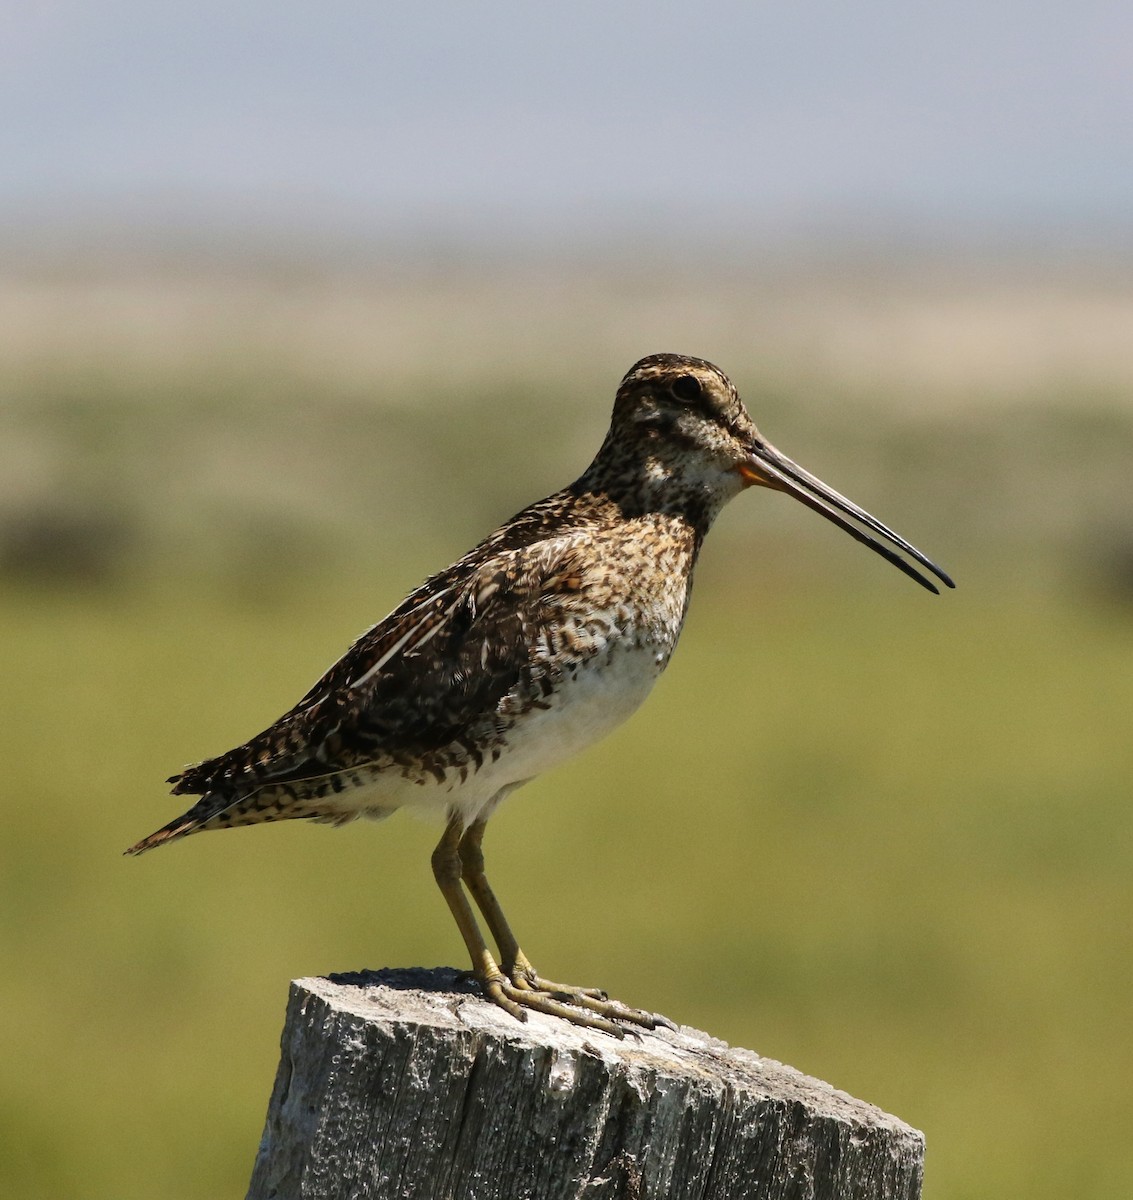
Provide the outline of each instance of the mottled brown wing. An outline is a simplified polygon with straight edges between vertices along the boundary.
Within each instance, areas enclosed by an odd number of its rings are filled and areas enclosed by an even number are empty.
[[[189,768],[171,779],[174,794],[230,793],[267,783],[285,784],[356,767],[383,755],[411,758],[452,743],[490,715],[514,687],[539,689],[542,667],[533,651],[534,631],[578,584],[571,539],[501,553],[479,563],[464,561],[426,582],[390,615],[360,638],[285,716],[245,745]]]

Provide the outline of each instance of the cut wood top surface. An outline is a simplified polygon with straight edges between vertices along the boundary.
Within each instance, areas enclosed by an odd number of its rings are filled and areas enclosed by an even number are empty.
[[[569,1091],[580,1057],[589,1056],[630,1070],[719,1081],[753,1096],[801,1104],[831,1118],[875,1129],[888,1129],[921,1143],[924,1135],[901,1120],[818,1079],[746,1049],[737,1048],[690,1026],[629,1034],[622,1040],[601,1032],[577,1028],[556,1018],[530,1011],[527,1022],[519,1022],[482,998],[477,984],[464,973],[448,968],[411,968],[296,979],[292,986],[320,999],[337,1012],[369,1022],[426,1026],[442,1030],[477,1032],[521,1046],[550,1048],[557,1055],[547,1085]]]

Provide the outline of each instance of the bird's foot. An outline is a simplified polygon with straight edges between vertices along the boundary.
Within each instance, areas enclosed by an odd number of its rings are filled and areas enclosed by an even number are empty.
[[[658,1027],[671,1025],[667,1018],[626,1005],[619,1001],[610,999],[607,993],[599,989],[581,988],[548,980],[533,972],[529,975],[513,976],[513,981],[520,987],[525,986],[570,1006],[572,1011],[579,1010],[613,1022],[622,1022],[631,1027],[626,1032],[634,1032],[636,1027],[652,1030]]]
[[[487,997],[519,1020],[526,1020],[526,1010],[531,1009],[561,1018],[577,1026],[601,1030],[619,1038],[639,1028],[651,1030],[660,1027],[674,1027],[666,1018],[610,1000],[604,991],[561,984],[539,976],[524,958],[512,966],[506,976],[502,971],[481,980]]]

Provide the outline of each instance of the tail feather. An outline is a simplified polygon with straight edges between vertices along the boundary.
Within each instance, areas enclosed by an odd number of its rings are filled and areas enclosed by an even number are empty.
[[[206,794],[189,810],[124,851],[126,855],[138,855],[158,846],[174,841],[204,829],[230,823],[222,820],[223,816],[246,800],[247,796],[233,797],[214,792]]]
[[[237,793],[207,792],[191,809],[124,851],[126,855],[136,855],[197,832],[289,819],[305,819],[334,824],[344,824],[362,815],[381,820],[394,810],[377,804],[359,807],[332,807],[320,801],[321,792],[311,797],[297,797],[293,788],[265,786]]]

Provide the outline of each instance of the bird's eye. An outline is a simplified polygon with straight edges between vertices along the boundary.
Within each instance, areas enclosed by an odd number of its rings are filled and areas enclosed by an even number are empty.
[[[675,379],[671,386],[672,394],[683,401],[692,402],[700,399],[701,393],[701,386],[699,380],[691,375],[682,375]]]

